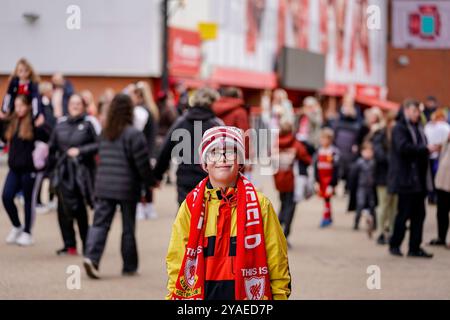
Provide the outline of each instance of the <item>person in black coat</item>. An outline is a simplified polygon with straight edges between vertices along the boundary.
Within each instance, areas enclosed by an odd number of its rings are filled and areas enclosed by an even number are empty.
[[[76,219],[84,251],[88,227],[88,216],[86,208],[86,204],[93,206],[93,183],[95,171],[95,158],[98,148],[99,125],[94,118],[86,114],[87,105],[79,94],[73,94],[69,101],[68,110],[69,116],[60,118],[52,134],[49,144],[50,153],[48,167],[48,172],[50,172],[52,189],[56,190],[58,198],[58,220],[64,244],[63,248],[57,251],[57,255],[77,254],[75,231],[73,225]]]
[[[141,192],[141,186],[145,185],[148,189],[154,185],[154,181],[150,165],[149,152],[144,134],[133,126],[133,104],[129,96],[124,94],[117,94],[111,103],[106,123],[99,144],[99,159],[95,183],[95,206],[94,221],[88,232],[84,263],[87,274],[90,278],[99,278],[98,268],[106,243],[107,236],[118,204],[122,214],[122,237],[121,250],[123,261],[122,275],[133,275],[137,272],[138,264],[138,256],[135,235],[135,226],[136,206],[139,200]]]
[[[212,104],[217,100],[218,94],[215,90],[207,88],[202,88],[197,91],[190,102],[192,107],[177,120],[172,126],[167,135],[162,147],[154,170],[155,178],[160,182],[169,166],[174,148],[179,148],[177,153],[179,166],[176,173],[177,179],[177,185],[178,201],[180,205],[183,202],[187,194],[203,179],[208,175],[201,167],[199,160],[198,150],[203,133],[207,130],[218,125],[223,125],[223,123],[214,113],[211,108]]]
[[[432,184],[428,161],[429,153],[439,150],[436,145],[427,145],[427,141],[420,123],[420,115],[419,102],[412,100],[406,100],[403,105],[403,109],[393,130],[392,137],[392,152],[390,160],[389,176],[396,178],[389,181],[389,191],[398,194],[398,213],[395,220],[394,229],[390,242],[390,254],[397,256],[403,256],[400,247],[405,235],[406,227],[406,222],[410,219],[410,236],[408,256],[431,258],[433,255],[428,253],[420,247],[422,241],[423,225],[425,217],[425,197]]]
[[[36,168],[33,154],[35,149],[35,142],[40,141],[44,142],[48,141],[49,131],[45,124],[35,127],[32,117],[32,103],[30,98],[26,95],[18,95],[15,100],[14,105],[14,112],[10,117],[2,138],[9,146],[8,164],[9,170],[5,180],[2,198],[5,209],[12,223],[13,227],[6,239],[7,244],[18,244],[24,246],[30,245],[34,243],[31,232],[35,214],[36,186],[35,182],[37,169]],[[14,202],[14,198],[19,191],[23,191],[24,201],[25,224],[22,226],[19,218],[17,208]]]

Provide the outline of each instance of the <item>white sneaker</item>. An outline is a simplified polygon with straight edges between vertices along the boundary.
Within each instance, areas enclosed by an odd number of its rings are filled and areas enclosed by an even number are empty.
[[[6,243],[9,244],[15,244],[17,240],[23,231],[21,227],[18,228],[14,227],[13,227],[6,238]]]
[[[136,209],[136,216],[137,220],[145,220],[146,218],[146,214],[144,208],[144,204],[142,203],[138,203]]]
[[[32,238],[31,234],[30,234],[26,232],[22,232],[18,238],[17,237],[16,244],[17,244],[21,246],[31,246],[34,242]]]
[[[48,207],[42,204],[38,204],[40,205],[36,205],[36,213],[41,215],[42,214],[47,214],[49,210],[48,211]]]
[[[51,200],[53,201],[49,201],[47,204],[47,207],[48,211],[53,211],[57,209],[57,201],[55,200]]]
[[[158,217],[158,215],[153,205],[153,203],[146,203],[144,206],[144,210],[146,218],[149,219],[157,219]]]

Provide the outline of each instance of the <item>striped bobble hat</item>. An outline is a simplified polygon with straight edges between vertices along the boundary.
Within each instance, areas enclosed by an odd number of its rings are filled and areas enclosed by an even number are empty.
[[[201,164],[204,170],[206,169],[206,157],[209,152],[216,148],[227,149],[232,149],[237,151],[238,155],[238,160],[239,164],[244,164],[245,154],[244,139],[242,130],[236,127],[230,126],[219,126],[206,130],[203,136],[199,149]]]

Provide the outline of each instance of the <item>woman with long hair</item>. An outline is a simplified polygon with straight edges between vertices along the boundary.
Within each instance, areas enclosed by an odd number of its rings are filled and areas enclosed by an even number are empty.
[[[19,95],[15,98],[14,105],[14,112],[9,118],[9,123],[6,128],[3,139],[7,144],[9,148],[8,164],[9,170],[5,182],[2,196],[3,204],[13,226],[6,239],[7,244],[18,244],[23,246],[27,246],[33,244],[33,239],[31,235],[31,231],[34,218],[35,208],[34,208],[37,192],[37,188],[35,188],[36,172],[35,162],[33,156],[36,141],[47,141],[49,134],[44,124],[39,127],[35,127],[33,122],[31,101],[27,95]],[[15,196],[19,191],[23,191],[24,201],[25,222],[23,226],[18,215],[18,211],[14,201]]]
[[[133,123],[134,127],[143,132],[147,142],[150,158],[150,159],[154,159],[155,155],[154,149],[155,151],[157,128],[157,124],[159,120],[159,111],[152,94],[151,89],[147,82],[140,81],[135,84],[128,85],[128,92],[134,104],[133,117]],[[143,188],[142,198],[137,207],[137,216],[138,220],[149,219],[149,218],[153,219],[158,217],[153,205],[153,191]]]
[[[133,126],[133,103],[129,96],[124,94],[117,94],[111,103],[106,123],[99,144],[99,159],[96,176],[95,193],[96,197],[94,219],[88,233],[84,264],[87,273],[90,278],[99,278],[98,268],[106,243],[107,236],[118,204],[122,214],[122,239],[121,250],[123,261],[122,275],[134,275],[138,267],[138,256],[135,235],[135,229],[136,207],[140,197],[142,185],[148,188],[154,185],[147,144],[144,134]]]

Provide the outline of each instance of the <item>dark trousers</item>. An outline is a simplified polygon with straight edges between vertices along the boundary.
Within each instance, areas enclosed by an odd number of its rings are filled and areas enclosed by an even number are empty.
[[[36,185],[37,191],[37,204],[39,205],[43,205],[41,197],[43,182],[45,178],[49,178],[48,177],[47,175],[44,175],[42,180],[40,181],[39,185]],[[49,194],[49,201],[52,201],[55,195],[51,189],[50,187]]]
[[[426,213],[425,210],[425,193],[409,193],[407,194],[398,194],[398,213],[395,220],[394,228],[390,243],[390,247],[393,248],[400,247],[405,235],[406,229],[406,222],[410,219],[410,230],[409,251],[419,251],[422,240],[423,228]]]
[[[88,229],[88,216],[84,200],[78,190],[72,192],[71,194],[67,192],[61,192],[59,189],[58,194],[58,221],[65,248],[76,247],[76,237],[74,227],[74,220],[77,221],[78,228],[83,247],[83,253],[86,246],[86,240]]]
[[[362,212],[365,209],[367,209],[372,217],[375,224],[376,216],[375,210],[376,206],[375,191],[371,187],[370,189],[364,188],[358,188],[356,192],[356,209],[355,222],[355,227],[358,227]]]
[[[444,241],[446,241],[447,234],[449,226],[450,201],[450,193],[442,190],[437,189],[437,216],[438,234],[438,238]]]
[[[7,175],[5,182],[2,196],[3,204],[13,226],[17,228],[21,226],[17,208],[14,202],[14,198],[19,191],[23,191],[24,201],[24,206],[25,220],[24,231],[31,234],[31,229],[34,217],[33,194],[33,190],[35,183],[36,172],[17,172],[10,170]]]
[[[280,197],[281,207],[278,218],[284,230],[284,234],[286,238],[287,238],[290,232],[291,223],[292,223],[295,211],[296,205],[294,201],[294,193],[292,192],[280,192]]]
[[[123,272],[133,272],[137,270],[138,266],[138,256],[135,235],[135,218],[137,201],[124,201],[109,199],[96,199],[95,206],[94,221],[88,232],[85,256],[90,259],[94,263],[99,265],[105,246],[107,238],[117,205],[119,205],[122,213],[122,228],[121,251],[123,262]]]

